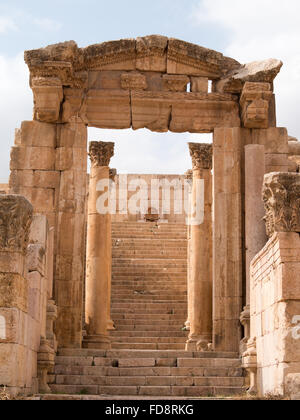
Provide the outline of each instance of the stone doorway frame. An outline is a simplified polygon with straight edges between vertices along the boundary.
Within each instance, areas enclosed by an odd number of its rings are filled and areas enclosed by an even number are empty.
[[[23,123],[16,135],[15,146],[12,150],[10,188],[12,192],[24,195],[31,201],[36,212],[47,215],[51,227],[55,227],[55,241],[54,294],[58,308],[56,331],[60,347],[82,347],[82,313],[85,249],[84,235],[86,222],[87,126],[110,129],[143,128],[159,132],[213,133],[212,229],[213,317],[213,350],[238,352],[241,336],[240,315],[244,305],[249,305],[249,295],[246,281],[245,218],[245,161],[244,146],[251,144],[259,144],[267,147],[265,153],[270,153],[269,139],[276,143],[276,153],[283,150],[288,141],[286,130],[276,128],[275,96],[273,92],[273,81],[283,64],[276,60],[246,66],[217,52],[178,40],[155,35],[141,38],[116,41],[80,48],[73,41],[25,52],[25,59],[30,71],[30,83],[34,98],[34,121]],[[208,81],[212,81],[212,92],[208,93]],[[186,91],[190,82],[191,92]]]

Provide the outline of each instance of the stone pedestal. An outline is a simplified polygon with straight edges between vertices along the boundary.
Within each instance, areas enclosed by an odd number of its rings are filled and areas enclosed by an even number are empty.
[[[100,205],[98,200],[100,196],[98,191],[101,190],[100,183],[107,186],[107,192],[109,185],[109,166],[110,159],[113,155],[114,143],[91,142],[90,147],[90,156],[92,164],[90,178],[88,213],[87,246],[86,281],[86,314],[87,336],[84,342],[84,347],[102,349],[110,349],[110,340],[107,332],[108,328],[108,318],[109,294],[111,278],[111,215],[104,212]]]
[[[206,144],[193,144],[189,144],[193,163],[192,213],[190,218],[191,230],[191,248],[189,285],[188,289],[190,332],[188,341],[186,347],[187,351],[205,351],[209,350],[212,340],[212,235],[212,219],[211,215],[212,193],[212,177],[211,173],[212,165],[212,145]]]

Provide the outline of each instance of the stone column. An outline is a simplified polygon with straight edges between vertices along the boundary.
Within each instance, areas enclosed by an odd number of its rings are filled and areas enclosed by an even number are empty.
[[[265,213],[263,203],[261,199],[261,194],[265,172],[265,146],[253,144],[245,146],[245,230],[246,252],[246,305],[241,315],[241,322],[244,327],[244,338],[243,343],[245,346],[250,336],[250,266],[251,262],[256,255],[265,245],[268,239],[266,235],[265,228],[264,217]],[[243,348],[241,353],[247,349]]]
[[[189,297],[190,278],[191,256],[191,225],[190,221],[191,215],[192,190],[192,184],[193,172],[194,171],[190,170],[185,173],[187,182],[188,182],[188,190],[187,195],[188,205],[188,210],[186,222],[187,226],[187,282],[187,289],[188,297]],[[192,304],[191,299],[188,298],[188,310],[187,320],[185,324],[186,330],[190,332],[190,315],[192,308]]]
[[[108,323],[107,327],[108,331],[112,331],[115,330],[115,326],[114,322],[111,317],[111,289],[112,267],[112,253],[110,253],[110,260],[109,269],[110,271],[108,277],[108,294],[107,315]],[[111,197],[113,184],[115,182],[117,174],[117,170],[115,169],[110,169],[110,189],[109,193],[110,197],[110,201],[115,200],[115,197]],[[108,240],[109,240],[108,249],[112,249],[112,237],[110,233]]]
[[[186,347],[187,351],[205,351],[209,350],[212,339],[212,261],[211,257],[212,253],[212,216],[211,212],[212,200],[212,145],[208,144],[202,144],[190,143],[189,146],[193,164],[192,216],[190,220],[191,224],[191,237],[190,283],[188,288],[189,292],[190,320],[190,332],[188,341]],[[201,195],[201,190],[204,186],[204,196]]]
[[[34,360],[32,350],[33,344],[29,339],[28,333],[24,326],[29,324],[28,309],[29,305],[28,288],[28,280],[25,274],[26,268],[25,259],[29,238],[29,232],[33,215],[33,209],[31,205],[24,197],[16,195],[0,195],[0,384],[6,386],[10,394],[15,395],[24,391],[28,385],[28,392],[32,391],[31,384],[33,373],[32,367],[27,360]]]
[[[108,311],[109,289],[108,285],[111,280],[111,214],[100,214],[97,205],[97,201],[100,195],[97,190],[98,182],[107,180],[107,193],[109,188],[109,162],[114,153],[114,143],[90,142],[90,149],[91,169],[89,191],[88,218],[87,243],[86,282],[86,312],[87,336],[83,345],[89,348],[110,349],[110,340],[107,333],[108,323]]]
[[[239,128],[221,128],[214,131],[213,159],[213,287],[213,346],[215,351],[239,352],[241,337],[240,315],[242,310],[242,235],[243,230],[242,205],[242,154],[244,150],[244,143],[243,130]]]

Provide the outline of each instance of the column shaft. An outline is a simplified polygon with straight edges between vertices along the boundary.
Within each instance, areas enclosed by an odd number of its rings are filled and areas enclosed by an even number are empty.
[[[190,333],[186,348],[188,351],[203,351],[208,350],[212,341],[212,217],[211,213],[212,197],[211,155],[212,151],[212,145],[194,144],[190,144],[191,153],[193,160],[193,180],[192,203],[191,231],[190,258],[189,295],[189,307]],[[204,212],[204,218],[199,216],[199,206],[203,207],[200,211]],[[204,188],[204,197],[201,192],[202,188]]]
[[[110,349],[110,340],[108,334],[108,311],[110,296],[111,268],[111,214],[103,214],[97,206],[97,201],[100,196],[97,186],[100,181],[107,182],[107,190],[109,181],[109,167],[103,164],[108,163],[113,153],[113,148],[112,143],[92,142],[90,146],[90,154],[92,162],[89,191],[87,243],[86,282],[86,311],[87,337],[84,344],[85,347],[91,348]]]

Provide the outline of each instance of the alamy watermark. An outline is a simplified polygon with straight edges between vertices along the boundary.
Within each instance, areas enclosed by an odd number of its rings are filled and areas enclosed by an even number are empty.
[[[204,221],[204,213],[205,205],[204,201],[205,193],[205,182],[201,179],[195,181],[193,189],[190,181],[186,179],[182,181],[179,177],[170,181],[168,178],[151,179],[150,185],[145,179],[140,178],[128,179],[128,175],[119,175],[117,183],[110,179],[106,179],[100,180],[97,184],[97,191],[100,193],[96,203],[97,213],[104,215],[106,214],[137,215],[157,214],[163,216],[172,214],[177,215],[184,215],[187,224],[192,225],[201,225]]]

